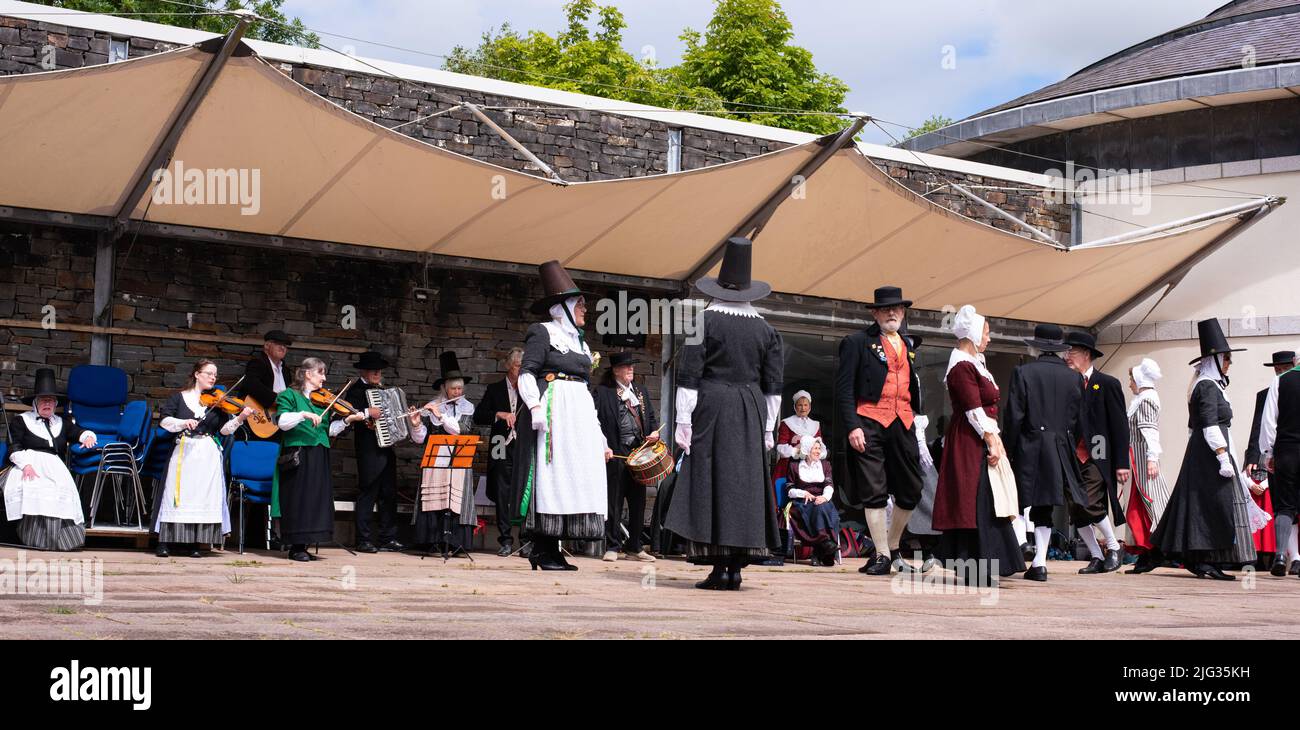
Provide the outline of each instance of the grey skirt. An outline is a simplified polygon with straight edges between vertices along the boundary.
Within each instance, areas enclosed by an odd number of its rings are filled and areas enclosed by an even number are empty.
[[[17,529],[19,537],[25,545],[43,550],[70,551],[82,547],[85,542],[85,524],[78,524],[70,519],[38,515],[26,515],[21,520]]]

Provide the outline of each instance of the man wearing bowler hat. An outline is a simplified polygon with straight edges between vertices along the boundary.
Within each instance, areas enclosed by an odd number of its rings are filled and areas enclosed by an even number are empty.
[[[642,387],[634,383],[635,365],[641,361],[632,351],[612,354],[609,366],[595,390],[594,397],[597,415],[609,449],[616,455],[625,457],[644,441],[657,441],[659,436],[656,430],[659,426],[650,398]],[[651,563],[655,559],[643,549],[642,537],[647,487],[634,479],[625,459],[610,459],[606,464],[609,505],[606,526],[606,547],[603,559],[607,561],[618,560],[620,551],[627,559]],[[621,517],[625,500],[628,506],[629,518],[626,541],[623,534]]]
[[[1035,329],[1033,337],[1025,339],[1031,359],[1015,368],[1011,376],[1002,431],[1004,445],[1016,478],[1020,505],[1029,507],[1029,519],[1034,525],[1035,548],[1031,565],[1024,575],[1025,579],[1043,582],[1047,580],[1046,564],[1052,528],[1052,513],[1055,506],[1067,506],[1075,524],[1088,524],[1089,517],[1085,510],[1088,500],[1083,488],[1075,454],[1082,397],[1078,375],[1071,370],[1064,357],[1067,350],[1062,329],[1056,325],[1040,324]]]
[[[406,548],[397,539],[397,482],[396,475],[397,457],[393,446],[379,447],[375,429],[363,427],[354,429],[354,445],[357,468],[358,495],[355,503],[356,551],[366,553],[383,551],[398,552]],[[373,389],[384,389],[383,373],[390,363],[379,352],[371,350],[363,353],[354,365],[358,369],[361,380],[349,389],[349,397],[359,408],[367,403],[366,392]],[[367,420],[372,421],[382,415],[379,408],[369,407],[365,409]],[[377,502],[379,516],[377,533],[372,526],[371,519]],[[419,413],[407,417],[413,428],[419,426]]]
[[[245,367],[244,379],[240,386],[240,395],[251,398],[269,414],[274,410],[278,394],[283,391],[292,380],[292,370],[285,363],[288,347],[292,345],[292,337],[281,329],[273,329],[265,333],[262,349],[252,354]],[[277,470],[273,482],[271,503],[267,508],[272,519],[272,537],[268,547],[273,550],[279,549],[279,475]],[[280,442],[281,431],[277,430],[268,440]],[[250,439],[259,439],[250,429],[246,429]]]
[[[1078,384],[1082,391],[1080,426],[1075,448],[1085,491],[1089,500],[1086,520],[1073,523],[1091,554],[1090,562],[1078,573],[1087,574],[1111,572],[1118,569],[1122,562],[1122,553],[1114,531],[1115,526],[1124,524],[1124,511],[1118,500],[1118,483],[1130,479],[1129,458],[1130,439],[1123,386],[1118,379],[1095,369],[1094,362],[1105,356],[1096,348],[1094,336],[1086,332],[1072,331],[1066,334],[1065,344],[1069,346],[1067,361],[1079,377]],[[1100,529],[1106,541],[1105,556],[1091,528],[1093,524]]]
[[[1295,526],[1297,511],[1300,506],[1300,369],[1297,365],[1295,351],[1276,352],[1269,364],[1278,375],[1260,395],[1263,399],[1262,408],[1257,401],[1256,425],[1252,432],[1252,442],[1247,452],[1247,462],[1264,467],[1270,474],[1274,512],[1277,553],[1270,571],[1272,575],[1282,577],[1289,573],[1300,575],[1300,561],[1296,561],[1296,543]],[[1289,572],[1286,564],[1288,555],[1292,559]]]
[[[913,349],[900,332],[910,300],[904,299],[899,287],[883,286],[874,291],[874,300],[868,304],[876,323],[841,340],[836,381],[836,406],[848,435],[848,481],[842,498],[849,509],[863,509],[870,535],[878,554],[859,570],[869,575],[888,575],[892,568],[907,573],[914,570],[903,558],[899,546],[904,529],[921,498],[922,480],[919,450],[914,430],[915,413],[921,410],[919,382]],[[887,522],[886,508],[890,495],[895,499],[891,525]]]

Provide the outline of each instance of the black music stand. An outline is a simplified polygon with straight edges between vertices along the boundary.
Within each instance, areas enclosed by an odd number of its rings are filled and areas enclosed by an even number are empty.
[[[425,451],[421,461],[422,469],[444,469],[453,473],[458,470],[472,470],[475,451],[481,439],[476,435],[430,435],[425,443]],[[461,553],[473,564],[472,556],[462,544],[452,549],[450,539],[451,535],[450,520],[455,513],[451,509],[440,510],[440,521],[443,527],[439,553],[445,562]],[[414,508],[414,517],[418,519],[422,501],[423,479],[420,488],[417,492]],[[428,543],[421,559],[432,555],[432,543]],[[451,455],[443,455],[439,453],[443,447],[451,447],[452,451]]]

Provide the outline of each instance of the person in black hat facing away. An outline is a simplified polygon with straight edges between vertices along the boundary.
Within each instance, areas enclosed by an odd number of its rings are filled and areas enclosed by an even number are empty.
[[[1196,367],[1189,393],[1189,426],[1191,433],[1177,480],[1162,517],[1151,538],[1154,549],[1143,554],[1130,572],[1140,574],[1154,569],[1167,559],[1177,560],[1196,576],[1223,580],[1235,579],[1222,571],[1224,565],[1233,570],[1256,560],[1251,534],[1268,520],[1248,497],[1249,491],[1239,465],[1235,461],[1231,433],[1232,407],[1226,393],[1232,353],[1244,350],[1231,348],[1216,318],[1198,322],[1201,356],[1189,362]]]
[[[921,411],[920,389],[914,350],[901,333],[907,308],[911,306],[898,287],[883,286],[876,289],[870,307],[875,323],[844,338],[840,344],[836,383],[836,406],[847,434],[848,479],[842,496],[848,509],[864,509],[867,528],[878,552],[859,571],[871,575],[888,575],[892,569],[909,573],[915,569],[903,559],[900,543],[911,514],[921,500],[923,482],[918,445],[914,429],[915,414]],[[887,522],[886,507],[891,496],[895,502],[891,523]]]
[[[783,344],[780,336],[750,303],[771,293],[769,284],[751,279],[752,246],[748,239],[736,237],[727,240],[719,276],[699,279],[696,289],[713,300],[701,314],[700,343],[686,345],[681,352],[677,375],[675,443],[687,453],[676,478],[664,526],[684,540],[686,556],[691,563],[712,565],[712,573],[695,587],[718,590],[739,590],[742,570],[747,564],[764,561],[781,546],[775,497],[771,486],[768,451],[773,450],[783,382]]]
[[[1296,516],[1300,501],[1300,369],[1297,364],[1295,351],[1276,352],[1270,364],[1278,374],[1263,394],[1262,408],[1257,401],[1256,428],[1259,432],[1257,443],[1252,443],[1253,453],[1248,449],[1247,462],[1265,467],[1271,474],[1269,479],[1273,494],[1277,553],[1270,571],[1275,576],[1286,576],[1289,557],[1291,574],[1300,575],[1300,561],[1296,560]],[[1256,440],[1252,429],[1252,442]]]
[[[1078,572],[1085,574],[1112,572],[1121,566],[1123,555],[1113,527],[1125,524],[1124,511],[1118,499],[1118,483],[1131,479],[1128,420],[1123,386],[1118,379],[1095,368],[1094,361],[1105,356],[1096,347],[1093,335],[1073,330],[1066,335],[1065,344],[1069,346],[1067,362],[1080,377],[1079,384],[1082,394],[1080,425],[1075,448],[1084,490],[1089,500],[1086,519],[1075,520],[1073,524],[1088,548],[1092,559]],[[1104,556],[1093,530],[1093,525],[1100,529],[1106,541]]]
[[[414,541],[418,545],[468,549],[477,520],[473,469],[428,468],[423,470],[418,502]],[[441,375],[432,386],[441,393],[423,407],[428,414],[412,431],[411,438],[417,444],[424,442],[427,434],[458,435],[471,433],[474,426],[474,404],[465,397],[465,385],[473,379],[460,370],[456,353],[447,349],[439,355]],[[455,452],[452,446],[440,446],[439,459],[450,459]]]
[[[518,429],[515,441],[515,492],[512,496],[512,521],[523,524],[523,530],[533,541],[529,559],[534,570],[577,570],[562,555],[559,540],[602,540],[608,508],[605,465],[612,454],[605,441],[587,383],[599,362],[599,353],[592,353],[583,336],[587,307],[584,294],[557,260],[539,266],[543,296],[532,305],[532,313],[549,317],[547,321],[531,325],[527,330],[518,393],[529,410],[531,428]]]
[[[528,418],[518,394],[518,382],[524,351],[519,347],[513,347],[502,362],[506,369],[506,375],[501,380],[487,386],[483,397],[475,408],[474,423],[479,426],[490,426],[489,455],[486,495],[496,506],[496,518],[499,534],[499,556],[507,558],[513,551],[512,525],[510,519],[510,506],[513,487],[513,458],[518,418]]]
[[[2,483],[6,516],[10,522],[18,521],[17,532],[23,544],[37,549],[67,551],[81,547],[85,540],[84,516],[79,493],[65,462],[69,442],[77,442],[87,449],[96,445],[96,434],[54,413],[62,398],[56,387],[54,369],[42,368],[36,372],[33,394],[24,399],[32,408],[10,423],[9,436],[11,467]]]
[[[1078,524],[1086,524],[1088,500],[1083,488],[1074,448],[1077,439],[1082,398],[1078,375],[1069,368],[1063,355],[1069,348],[1064,342],[1061,327],[1042,323],[1035,328],[1034,337],[1025,339],[1031,359],[1015,368],[1011,376],[1002,430],[1004,445],[1015,474],[1020,505],[1029,507],[1029,519],[1034,525],[1035,546],[1031,565],[1024,575],[1026,579],[1043,582],[1047,579],[1046,564],[1052,529],[1052,512],[1056,505],[1068,506],[1071,520]]]
[[[356,551],[364,553],[383,551],[399,552],[405,548],[397,539],[397,457],[394,446],[382,448],[378,445],[376,431],[371,427],[354,428],[354,449],[356,460],[358,493],[355,503]],[[371,350],[363,353],[354,365],[359,371],[360,381],[349,388],[347,398],[354,406],[364,409],[368,423],[381,416],[381,409],[367,406],[366,391],[386,388],[383,382],[384,371],[390,364],[379,352]],[[411,428],[419,427],[420,418],[418,413],[408,416]],[[372,525],[372,515],[378,505],[378,532]]]
[[[641,361],[634,353],[620,352],[610,356],[610,363],[595,390],[595,405],[607,445],[615,455],[625,456],[645,441],[659,441],[658,423],[653,406],[645,390],[633,382],[635,364]],[[606,549],[603,559],[609,561],[618,560],[620,549],[628,559],[651,563],[655,559],[643,549],[642,537],[647,487],[634,479],[625,459],[612,459],[606,463],[609,508],[606,526]],[[621,516],[625,499],[628,506],[629,518],[626,541],[623,534]]]
[[[239,395],[252,398],[269,416],[274,412],[278,395],[286,389],[293,377],[285,378],[285,363],[288,347],[292,345],[292,337],[282,330],[274,329],[266,332],[262,349],[251,356],[246,365]],[[277,469],[273,478],[271,503],[268,509],[273,522],[271,548],[275,549],[279,547],[280,517],[279,492],[279,470]],[[278,431],[269,440],[282,442],[282,435]],[[256,440],[257,436],[250,431],[248,436]]]

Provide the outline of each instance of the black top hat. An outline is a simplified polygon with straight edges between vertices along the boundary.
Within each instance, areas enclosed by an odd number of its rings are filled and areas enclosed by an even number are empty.
[[[876,308],[899,305],[906,307],[912,307],[912,301],[903,298],[901,288],[893,286],[883,286],[875,289],[872,302],[867,303],[868,308]]]
[[[455,379],[460,379],[467,383],[472,382],[472,378],[462,373],[459,368],[456,352],[448,350],[439,354],[441,377],[432,384],[435,389],[440,389],[445,381]]]
[[[1051,324],[1040,324],[1035,327],[1033,338],[1023,338],[1025,343],[1044,352],[1062,352],[1069,349],[1069,345],[1064,343],[1064,334],[1061,327]]]
[[[1232,352],[1243,352],[1246,348],[1231,348],[1222,330],[1220,322],[1215,318],[1202,320],[1197,323],[1201,352],[1200,356],[1191,360],[1189,365],[1210,356]]]
[[[354,364],[357,369],[364,370],[382,370],[387,368],[390,364],[381,353],[372,350],[364,352]]]
[[[1095,338],[1089,333],[1081,331],[1072,331],[1067,333],[1064,339],[1064,345],[1067,350],[1071,347],[1080,347],[1089,350],[1093,359],[1099,359],[1104,357],[1104,353],[1098,350],[1096,346]]]
[[[35,381],[32,393],[23,399],[28,405],[34,405],[36,399],[42,397],[53,397],[62,402],[63,398],[58,391],[55,376],[55,371],[50,368],[40,368],[35,375]]]
[[[617,366],[634,364],[643,362],[636,352],[617,352],[612,354],[609,360],[609,368],[617,367]]]
[[[264,336],[264,341],[276,342],[288,346],[292,346],[292,339],[290,335],[282,330],[274,329],[267,332]]]
[[[534,302],[531,307],[531,311],[536,314],[545,314],[554,305],[574,296],[585,296],[585,292],[579,289],[568,272],[556,259],[540,264],[539,269],[543,292],[543,296]]]
[[[752,245],[749,239],[742,237],[734,237],[727,240],[718,277],[703,277],[694,284],[701,293],[718,300],[734,302],[750,302],[766,297],[772,290],[767,282],[752,280]]]
[[[1283,365],[1292,366],[1296,364],[1296,353],[1293,351],[1279,351],[1272,354],[1272,362],[1263,364],[1269,368]]]

